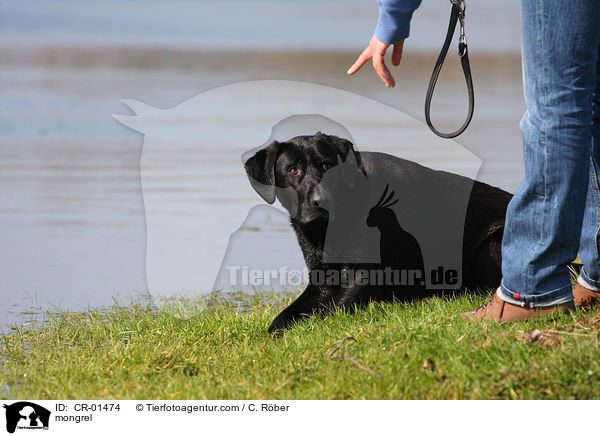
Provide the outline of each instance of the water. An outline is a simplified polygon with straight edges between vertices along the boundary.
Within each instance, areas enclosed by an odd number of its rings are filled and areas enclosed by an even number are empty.
[[[194,47],[282,49],[354,50],[367,42],[377,21],[377,6],[375,1],[353,0],[266,0],[214,2],[207,0],[95,0],[83,2],[76,0],[2,0],[0,37],[5,43],[34,45],[61,44],[65,45],[146,46]],[[468,1],[467,32],[473,51],[513,52],[519,48],[519,0],[506,0],[501,3],[490,0]],[[411,45],[420,50],[437,50],[445,34],[450,8],[448,0],[426,0],[418,9],[413,20]]]
[[[396,72],[398,87],[393,90],[384,89],[368,68],[351,79],[343,74],[368,38],[374,24],[375,5],[361,1],[304,2],[228,2],[224,5],[201,2],[134,1],[55,1],[1,1],[0,36],[0,198],[0,326],[26,321],[31,305],[36,313],[54,307],[72,310],[109,305],[115,298],[122,300],[147,292],[146,259],[146,221],[139,167],[144,137],[116,121],[111,115],[130,113],[120,100],[131,97],[160,108],[170,108],[208,89],[240,81],[264,79],[298,80],[332,86],[381,101],[420,119],[428,76],[446,26],[447,2],[429,1],[416,13],[401,69]],[[512,1],[496,5],[492,2],[471,3],[468,36],[471,44],[477,103],[474,124],[460,141],[465,147],[483,159],[479,179],[514,191],[522,174],[518,121],[523,110],[518,51],[518,2]],[[464,90],[455,63],[448,64],[434,106],[434,116],[445,126],[458,122],[464,110]],[[232,185],[249,204],[261,204],[245,181],[239,154],[261,143],[240,143],[236,150],[224,151],[211,171],[241,182]],[[288,264],[298,263],[299,253],[280,217],[271,226],[278,242]],[[204,198],[205,205],[231,212],[232,232],[244,223],[247,215],[220,198]],[[222,248],[229,238],[215,232],[209,246]],[[219,263],[223,254],[207,250],[203,254]],[[347,107],[352,118],[361,118],[360,107]],[[175,179],[164,182],[177,190],[181,185]],[[202,274],[217,276],[212,267]],[[175,194],[173,209],[180,207]],[[189,289],[170,289],[174,294]]]

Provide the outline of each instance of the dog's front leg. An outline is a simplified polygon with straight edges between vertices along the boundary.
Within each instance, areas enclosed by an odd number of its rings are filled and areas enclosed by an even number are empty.
[[[280,313],[273,321],[268,329],[269,333],[274,333],[286,329],[293,323],[299,320],[310,316],[325,309],[329,298],[331,298],[328,291],[315,285],[309,284],[303,293],[289,306]]]

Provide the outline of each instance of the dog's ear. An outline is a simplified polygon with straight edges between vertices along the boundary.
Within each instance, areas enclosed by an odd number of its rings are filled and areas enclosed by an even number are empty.
[[[339,154],[337,157],[338,165],[342,178],[348,187],[355,188],[355,182],[356,178],[362,170],[358,164],[356,158],[355,153],[348,153],[347,157],[345,161],[343,161]]]
[[[342,161],[350,163],[351,162],[355,164],[363,173],[365,172],[362,160],[359,152],[354,149],[352,142],[346,139],[338,137],[334,135],[326,135],[320,132],[317,132],[316,137],[321,141],[326,141],[335,153],[340,157]]]
[[[262,198],[269,204],[273,204],[276,198],[275,179],[275,162],[277,158],[279,146],[279,141],[274,141],[268,146],[260,150],[247,160],[244,166],[251,185]]]
[[[346,139],[333,135],[326,135],[322,132],[318,132],[314,135],[318,142],[322,143],[326,143],[332,150],[336,154],[341,157],[344,162],[350,154],[354,155],[354,158],[360,169],[362,169],[362,163],[360,159],[360,153],[354,149],[354,145]]]
[[[333,143],[333,144],[338,151],[338,154],[345,160],[346,160],[349,154],[349,153],[354,154],[355,150],[354,150],[352,142],[348,140],[342,138],[334,137],[335,139]]]
[[[349,140],[333,135],[324,134],[319,130],[315,135],[315,139],[320,143],[326,143],[334,152],[342,157],[342,160],[346,160],[347,156],[350,151],[354,152],[353,145]]]

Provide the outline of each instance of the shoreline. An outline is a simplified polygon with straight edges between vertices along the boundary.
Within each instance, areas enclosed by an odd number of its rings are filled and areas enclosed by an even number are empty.
[[[0,43],[0,56],[3,60],[3,67],[18,66],[57,68],[105,68],[142,69],[148,68],[185,70],[198,68],[218,70],[231,67],[270,69],[286,69],[301,66],[310,70],[311,74],[317,74],[329,65],[345,65],[354,61],[361,50],[295,49],[249,49],[243,50],[231,48],[217,50],[204,48],[178,47],[154,47],[119,45],[50,45],[44,46],[23,44],[12,46]],[[470,51],[472,68],[500,71],[521,63],[521,53],[508,52],[488,53]],[[408,70],[424,68],[432,68],[438,55],[437,51],[414,51],[409,47],[405,47],[402,66]],[[454,56],[450,53],[447,59],[451,60]],[[461,77],[462,72],[458,71],[457,77]],[[342,66],[340,72],[346,73]]]

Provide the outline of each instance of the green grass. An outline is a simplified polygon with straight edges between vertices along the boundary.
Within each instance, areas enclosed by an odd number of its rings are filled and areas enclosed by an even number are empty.
[[[590,309],[512,324],[474,323],[461,320],[459,315],[484,301],[483,297],[432,298],[425,301],[402,304],[374,304],[353,314],[340,311],[296,325],[277,339],[267,334],[266,328],[274,316],[293,299],[293,295],[260,295],[238,298],[234,304],[230,298],[213,295],[193,301],[170,301],[157,311],[141,303],[82,313],[54,313],[48,322],[41,325],[20,327],[0,338],[0,353],[5,359],[0,371],[0,381],[8,398],[59,399],[103,398],[112,399],[475,399],[509,398],[520,399],[600,398],[600,355],[598,338],[600,310]]]

